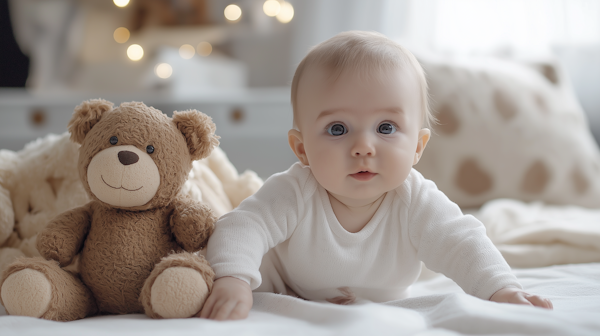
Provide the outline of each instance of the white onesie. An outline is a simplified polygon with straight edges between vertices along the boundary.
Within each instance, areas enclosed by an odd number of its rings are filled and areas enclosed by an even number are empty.
[[[459,207],[438,190],[435,184],[413,169],[402,186],[388,192],[373,217],[361,231],[354,233],[347,232],[338,221],[332,209],[327,192],[315,179],[309,167],[296,162],[288,171],[273,175],[257,193],[243,201],[240,206],[219,219],[207,246],[207,258],[215,271],[217,277],[232,276],[248,282],[253,290],[286,293],[286,285],[302,298],[319,301],[347,296],[378,302],[407,298],[409,286],[419,277],[422,261],[433,271],[440,272],[457,282],[466,293],[488,300],[496,291],[505,287],[522,288],[508,265],[488,237],[481,222],[469,215],[463,215]]]

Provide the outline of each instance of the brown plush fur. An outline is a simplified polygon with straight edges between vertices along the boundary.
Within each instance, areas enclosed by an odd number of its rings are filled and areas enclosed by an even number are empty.
[[[68,321],[82,318],[86,316],[95,314],[98,311],[91,292],[81,281],[78,276],[70,272],[62,270],[56,261],[52,260],[45,260],[36,256],[35,258],[19,258],[6,269],[0,283],[0,287],[9,276],[23,269],[32,269],[40,272],[45,275],[51,284],[53,294],[47,311],[41,317],[46,319],[60,321]],[[11,313],[7,308],[7,314]],[[0,303],[4,304],[1,298]],[[58,295],[53,293],[61,293]]]
[[[204,248],[214,228],[213,226],[206,226],[202,223],[210,222],[214,223],[217,219],[210,209],[195,201],[189,198],[180,198],[173,201],[171,205],[173,210],[171,217],[170,227],[179,245],[188,251],[197,251]]]
[[[113,103],[99,99],[95,99],[84,102],[75,108],[73,116],[68,125],[68,128],[71,134],[71,140],[80,144],[82,143],[86,135],[91,129],[101,118],[102,114],[113,109]]]
[[[210,117],[203,115],[195,118],[192,116],[197,115],[197,111],[189,110],[191,111],[179,112],[174,112],[173,120],[179,130],[184,134],[193,160],[198,160],[207,157],[211,150],[211,149],[219,145],[218,137],[214,136],[214,133],[216,129],[214,123],[210,122]]]
[[[183,266],[198,270],[211,288],[213,274],[207,261],[182,251],[195,252],[204,247],[212,231],[216,218],[210,209],[196,201],[178,195],[190,172],[192,159],[206,157],[218,143],[214,125],[208,116],[196,111],[176,112],[173,120],[161,112],[140,102],[124,103],[113,109],[112,103],[102,100],[91,100],[77,107],[69,126],[73,140],[81,144],[79,159],[79,175],[92,202],[59,215],[38,236],[38,249],[45,258],[58,261],[61,266],[69,265],[80,252],[79,264],[81,280],[66,280],[74,277],[59,268],[58,263],[48,260],[43,268],[31,260],[22,260],[10,266],[3,279],[23,268],[43,269],[52,285],[52,308],[42,317],[55,320],[73,320],[97,312],[119,314],[144,312],[140,295],[145,282],[154,273],[154,280],[166,267]],[[132,145],[145,152],[148,145],[153,145],[154,151],[150,156],[158,168],[161,183],[153,198],[145,204],[131,207],[117,207],[103,202],[94,195],[88,183],[87,169],[94,156],[111,145],[111,136],[118,136],[118,145]],[[173,252],[179,253],[163,260],[159,270],[154,267],[163,258]],[[81,298],[58,301],[54,297],[77,296]],[[146,305],[146,314],[153,316],[150,307]],[[61,315],[52,309],[70,312]],[[91,310],[91,302],[95,302]]]
[[[209,292],[211,291],[213,286],[214,272],[207,263],[203,256],[184,252],[177,254],[173,254],[162,259],[160,263],[156,266],[144,284],[143,288],[140,295],[140,301],[144,308],[147,315],[153,318],[163,318],[152,309],[150,292],[157,277],[165,270],[172,267],[186,267],[191,268],[199,272],[206,282]]]
[[[76,254],[80,252],[83,242],[89,231],[91,221],[90,217],[91,213],[89,208],[91,203],[90,204],[67,211],[59,215],[48,224],[46,229],[39,234],[37,240],[37,248],[43,257],[49,260],[55,260],[59,262],[60,266],[64,267],[71,264]]]

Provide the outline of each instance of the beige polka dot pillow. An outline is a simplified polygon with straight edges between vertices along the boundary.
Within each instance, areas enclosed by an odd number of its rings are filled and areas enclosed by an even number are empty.
[[[571,204],[592,207],[600,207],[600,151],[588,128],[587,120],[568,82],[558,67],[550,63],[546,64],[529,65],[497,60],[444,61],[431,58],[420,58],[428,77],[433,111],[439,122],[420,162],[416,167],[424,176],[434,181],[447,196],[463,208],[479,206],[489,200],[499,198],[512,198],[527,201],[539,200],[554,204]]]

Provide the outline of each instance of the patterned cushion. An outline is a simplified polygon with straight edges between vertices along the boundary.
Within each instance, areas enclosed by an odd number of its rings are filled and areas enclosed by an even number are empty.
[[[497,60],[445,60],[421,57],[420,60],[428,76],[433,111],[439,122],[434,128],[432,137],[419,164],[415,167],[426,177],[434,181],[447,196],[463,208],[479,206],[489,200],[499,198],[511,198],[527,201],[538,200],[554,204],[569,204],[600,208],[600,152],[588,126],[586,116],[576,99],[571,86],[559,67],[551,62],[544,64],[527,64]]]

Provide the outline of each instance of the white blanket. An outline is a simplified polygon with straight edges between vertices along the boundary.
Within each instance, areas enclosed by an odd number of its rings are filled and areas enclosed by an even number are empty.
[[[476,215],[485,224],[488,235],[512,267],[538,267],[558,264],[600,262],[600,209],[595,210],[571,206],[550,206],[539,203],[524,203],[519,201],[506,199],[501,199],[487,202]]]
[[[189,335],[339,335],[519,335],[600,335],[600,263],[589,264],[565,265],[534,269],[514,270],[527,291],[549,297],[553,301],[555,309],[551,311],[532,307],[495,303],[481,300],[464,294],[456,284],[441,275],[414,285],[411,298],[382,304],[365,303],[348,306],[311,302],[280,295],[264,293],[254,293],[254,306],[247,320],[220,322],[198,319],[166,320],[152,320],[143,315],[101,316],[65,323],[15,316],[6,316],[0,306],[0,335],[97,335],[126,336],[139,335],[149,336],[171,334],[180,336]]]

